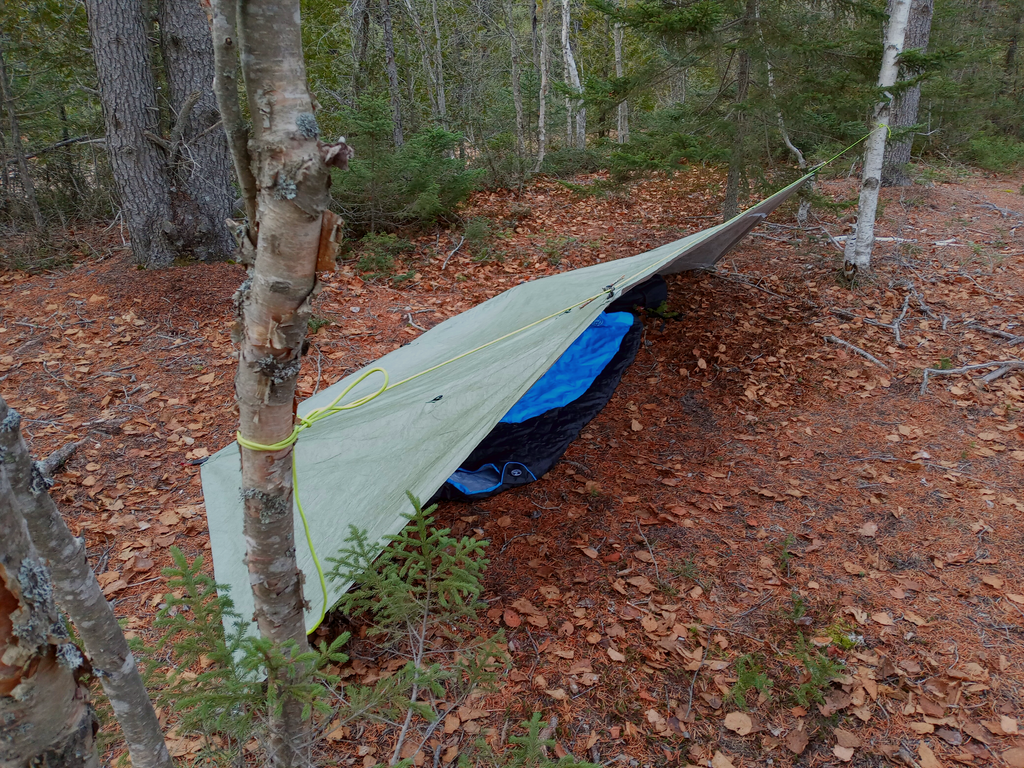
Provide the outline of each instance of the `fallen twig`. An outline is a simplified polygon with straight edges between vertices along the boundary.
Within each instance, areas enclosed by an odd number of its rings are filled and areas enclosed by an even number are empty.
[[[80,440],[68,444],[59,448],[53,452],[45,459],[38,463],[39,468],[42,473],[47,479],[51,479],[53,474],[61,469],[74,453],[80,447],[87,441]]]
[[[839,243],[836,238],[829,233],[828,230],[823,227],[822,226],[822,230],[832,245],[835,246],[838,251],[845,254],[845,250],[842,244]]]
[[[917,243],[917,239],[908,239],[896,237],[875,237],[873,242],[885,242],[908,243]],[[851,236],[843,235],[832,238],[837,241],[845,241]]]
[[[962,271],[957,273],[958,274],[964,276],[977,286],[981,291],[989,295],[999,298],[1005,298],[983,286],[975,279],[965,272]]]
[[[1003,218],[1021,218],[1024,214],[1013,210],[999,207],[989,202],[975,204],[979,207],[986,208],[998,212]]]
[[[465,239],[464,234],[462,238],[457,245],[448,255],[445,259],[442,265],[441,270],[442,272],[446,267],[450,260],[456,253],[461,247]]]
[[[999,376],[992,374],[982,378],[986,381],[993,381],[1011,370],[1024,369],[1024,361],[1017,360],[1009,361],[996,361],[949,369],[936,369],[928,368],[924,369],[922,383],[919,394],[925,394],[931,376],[959,375],[973,371],[994,367],[1000,369]]]
[[[990,383],[1000,378],[1016,368],[1014,367],[1016,366],[1006,365],[981,378],[983,382]]]
[[[1012,345],[1016,345],[1024,342],[1024,336],[993,328],[974,323],[966,323],[965,327],[980,331],[985,333],[1005,339]]]
[[[417,324],[416,324],[412,318],[412,314],[408,312],[407,317],[407,321],[412,327],[424,332],[429,330]]]
[[[639,518],[636,518],[636,523],[640,537],[642,538],[652,559],[652,563],[654,567],[656,578],[659,582],[661,581],[660,574],[657,563],[656,557],[650,544],[640,525]]]
[[[826,342],[830,342],[849,349],[888,371],[888,366],[866,351],[834,336],[828,335],[823,337]]]
[[[692,709],[694,690],[697,677],[706,660],[711,641],[709,636],[708,642],[704,649],[700,663],[693,673],[689,690],[688,705],[682,721],[686,722],[690,714]]]

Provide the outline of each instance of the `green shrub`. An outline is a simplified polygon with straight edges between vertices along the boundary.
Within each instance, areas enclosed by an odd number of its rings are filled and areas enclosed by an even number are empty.
[[[996,136],[982,135],[971,139],[968,143],[967,151],[971,160],[982,168],[990,171],[1003,172],[1011,171],[1024,164],[1024,143],[1005,136]]]
[[[547,152],[540,171],[560,178],[570,177],[579,174],[596,172],[606,167],[606,159],[604,155],[592,147],[584,149],[572,148],[563,148]]]
[[[235,611],[226,586],[217,584],[204,572],[201,556],[189,563],[182,552],[173,546],[170,551],[175,566],[163,569],[169,591],[153,625],[162,635],[152,652],[133,640],[133,651],[142,661],[147,688],[154,692],[154,702],[175,714],[177,733],[225,736],[227,745],[221,754],[240,755],[241,746],[260,732],[269,711],[277,711],[283,702],[274,696],[282,689],[277,685],[267,685],[266,680],[287,680],[286,693],[302,702],[305,716],[314,711],[322,717],[335,712],[331,689],[338,684],[339,678],[324,671],[330,664],[344,664],[348,657],[340,650],[350,637],[346,633],[314,650],[298,653],[294,643],[279,645],[247,634],[248,623]]]
[[[350,126],[348,140],[357,152],[347,171],[335,172],[332,193],[335,207],[344,218],[348,231],[355,236],[411,224],[425,224],[451,216],[475,188],[484,171],[470,169],[455,155],[462,136],[437,127],[426,128],[408,137],[403,146],[395,149],[392,144],[392,123],[387,103],[379,99],[363,98],[357,110],[346,111],[346,124]]]
[[[390,275],[394,269],[396,257],[413,249],[413,244],[390,233],[369,233],[361,239],[355,249],[357,260],[356,267],[365,274],[370,273],[371,278],[384,277]]]

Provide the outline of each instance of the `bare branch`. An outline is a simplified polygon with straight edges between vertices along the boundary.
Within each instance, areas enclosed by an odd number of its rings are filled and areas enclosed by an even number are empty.
[[[170,134],[169,143],[171,148],[170,152],[169,165],[173,167],[176,161],[180,148],[185,128],[195,105],[199,100],[201,96],[200,91],[193,91],[185,100],[182,105]]]
[[[458,244],[448,255],[442,264],[441,271],[443,271],[446,267],[451,258],[456,254],[461,247],[465,239],[464,235]]]
[[[76,442],[70,443],[56,450],[45,459],[39,463],[39,468],[45,478],[50,479],[55,472],[59,471],[75,452],[80,447],[87,441],[81,440]]]
[[[993,381],[1012,370],[1024,369],[1024,361],[1016,360],[1009,361],[996,361],[948,369],[936,369],[928,368],[924,369],[922,382],[919,394],[924,395],[927,389],[930,377],[935,376],[961,375],[972,371],[995,367],[999,370],[982,378],[987,382]]]
[[[1007,340],[1010,345],[1016,345],[1024,342],[1024,335],[1016,335],[1012,333],[998,329],[992,328],[974,323],[967,323],[965,327],[995,336]]]
[[[24,159],[32,159],[55,150],[68,146],[84,142],[103,141],[103,139],[96,140],[88,136],[81,136],[64,140],[48,146],[39,149],[24,155]],[[12,159],[7,161],[7,165],[17,165],[17,159]]]
[[[823,337],[826,342],[833,343],[846,348],[867,359],[877,365],[888,370],[888,366],[866,351],[834,336],[829,335]]]

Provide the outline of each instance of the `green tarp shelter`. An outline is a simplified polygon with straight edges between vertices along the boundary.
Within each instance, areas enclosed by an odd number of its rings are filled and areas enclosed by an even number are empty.
[[[488,433],[616,296],[653,275],[711,267],[761,220],[798,190],[810,173],[730,221],[638,255],[526,282],[442,323],[369,366],[387,369],[392,387],[360,407],[331,416],[303,432],[295,446],[298,485],[310,533],[321,562],[341,549],[352,525],[367,531],[372,542],[399,532],[410,509],[406,490],[425,500],[435,493]],[[246,565],[239,452],[234,442],[211,457],[201,472],[217,583],[227,584],[241,617],[252,616],[253,602]],[[315,563],[296,513],[296,554],[305,579],[307,629],[311,632],[343,592],[343,585],[328,585],[327,595],[321,594]],[[299,405],[299,414],[327,405],[369,368],[356,372]],[[344,400],[350,402],[380,389],[382,374],[373,374],[354,388]]]

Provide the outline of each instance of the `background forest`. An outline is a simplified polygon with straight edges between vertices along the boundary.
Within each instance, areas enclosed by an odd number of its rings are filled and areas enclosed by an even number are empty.
[[[611,176],[596,191],[651,171],[678,169],[688,163],[730,163],[725,210],[733,213],[752,187],[775,186],[796,163],[821,161],[863,135],[874,104],[886,4],[881,0],[728,0],[541,2],[514,0],[307,0],[302,7],[310,85],[319,103],[317,119],[325,137],[345,136],[357,152],[349,174],[336,174],[332,197],[352,237],[447,217],[477,187],[516,187],[535,172],[566,176],[608,168]],[[98,80],[84,4],[39,0],[2,7],[3,116],[0,215],[4,227],[32,230],[117,217],[120,207],[107,153]],[[896,140],[913,141],[913,152],[1005,171],[1024,161],[1024,79],[1018,51],[1024,20],[1022,0],[919,1],[914,14],[933,17],[902,57],[900,92],[920,86],[917,118],[896,118]],[[123,0],[147,27],[156,96],[146,123],[166,155],[187,95],[175,81],[174,47],[165,40],[174,18],[165,7]],[[188,248],[187,256],[227,256],[231,246],[218,234]],[[187,187],[197,176],[188,140],[176,161],[178,178]],[[207,125],[194,131],[200,139],[221,138]]]

